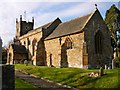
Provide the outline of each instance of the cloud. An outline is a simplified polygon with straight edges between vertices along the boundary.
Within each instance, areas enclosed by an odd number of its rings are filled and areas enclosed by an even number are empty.
[[[23,16],[24,12],[24,11],[28,11],[27,14],[28,12],[28,17],[34,15],[30,12],[32,12],[37,9],[39,9],[37,8],[43,5],[43,3],[33,2],[34,3],[28,2],[18,2],[20,3],[16,2],[1,2],[0,5],[0,33],[1,31],[0,35],[3,41],[3,44],[6,45],[7,45],[8,41],[11,41],[15,35],[16,31],[15,28],[16,30],[15,22],[16,18],[20,16],[22,14]],[[54,4],[49,4],[51,5],[46,5],[46,7],[48,7]],[[36,14],[37,16],[37,13]]]
[[[30,21],[33,16],[35,19],[35,28],[47,23],[59,17],[64,21],[72,19],[77,17],[82,16],[91,12],[94,10],[95,10],[94,2],[90,2],[93,0],[86,0],[90,3],[82,2],[46,2],[48,3],[44,2],[1,2],[0,5],[0,36],[1,36],[3,40],[3,44],[6,45],[11,40],[12,40],[15,35],[16,31],[15,19],[18,18],[22,14],[24,17],[24,13],[26,10],[26,18],[27,22],[28,20]],[[101,13],[104,8],[106,9],[109,7],[105,7],[110,4],[108,4],[98,3],[98,7],[100,7]]]

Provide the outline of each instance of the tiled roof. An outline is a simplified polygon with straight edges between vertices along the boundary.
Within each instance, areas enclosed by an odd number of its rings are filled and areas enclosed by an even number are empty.
[[[33,32],[39,29],[43,28],[47,29],[56,19],[55,20],[48,23],[35,29],[28,32],[28,33]]]
[[[92,14],[93,16],[93,14],[95,11],[91,13],[81,17],[71,20],[67,22],[61,23],[53,32],[53,33],[48,36],[45,40],[47,40],[59,37],[71,34],[79,32],[82,30],[91,16]]]

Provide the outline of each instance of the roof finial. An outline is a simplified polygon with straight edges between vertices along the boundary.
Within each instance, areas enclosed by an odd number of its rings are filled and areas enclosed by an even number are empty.
[[[95,4],[96,10],[97,8],[97,4]]]

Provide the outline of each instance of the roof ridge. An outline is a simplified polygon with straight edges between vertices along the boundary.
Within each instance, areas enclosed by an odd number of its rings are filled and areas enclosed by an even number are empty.
[[[36,28],[32,30],[28,31],[28,33],[33,32],[39,29],[44,27],[46,25],[50,24],[59,18],[57,16],[57,18],[47,23]]]
[[[68,21],[61,23],[62,24],[70,22],[75,20],[78,19],[82,18],[93,13],[92,11],[91,13],[83,15],[83,16],[78,17],[74,19],[72,19]]]
[[[91,18],[97,11],[97,9],[92,12],[80,17],[78,17],[74,19],[70,20],[66,22],[64,22],[58,25],[58,26],[53,32],[53,33],[48,36],[45,40],[47,40],[58,37],[70,34],[77,33],[83,30],[84,28]],[[65,31],[61,31],[61,29],[65,29]],[[74,24],[74,29],[73,27]]]

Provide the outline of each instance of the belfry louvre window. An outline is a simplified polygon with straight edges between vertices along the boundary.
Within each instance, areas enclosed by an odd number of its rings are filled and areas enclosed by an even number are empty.
[[[98,31],[95,36],[95,50],[96,54],[102,54],[102,35],[101,31]]]
[[[72,49],[72,42],[70,38],[66,38],[65,43],[65,44],[67,48],[68,49]]]

